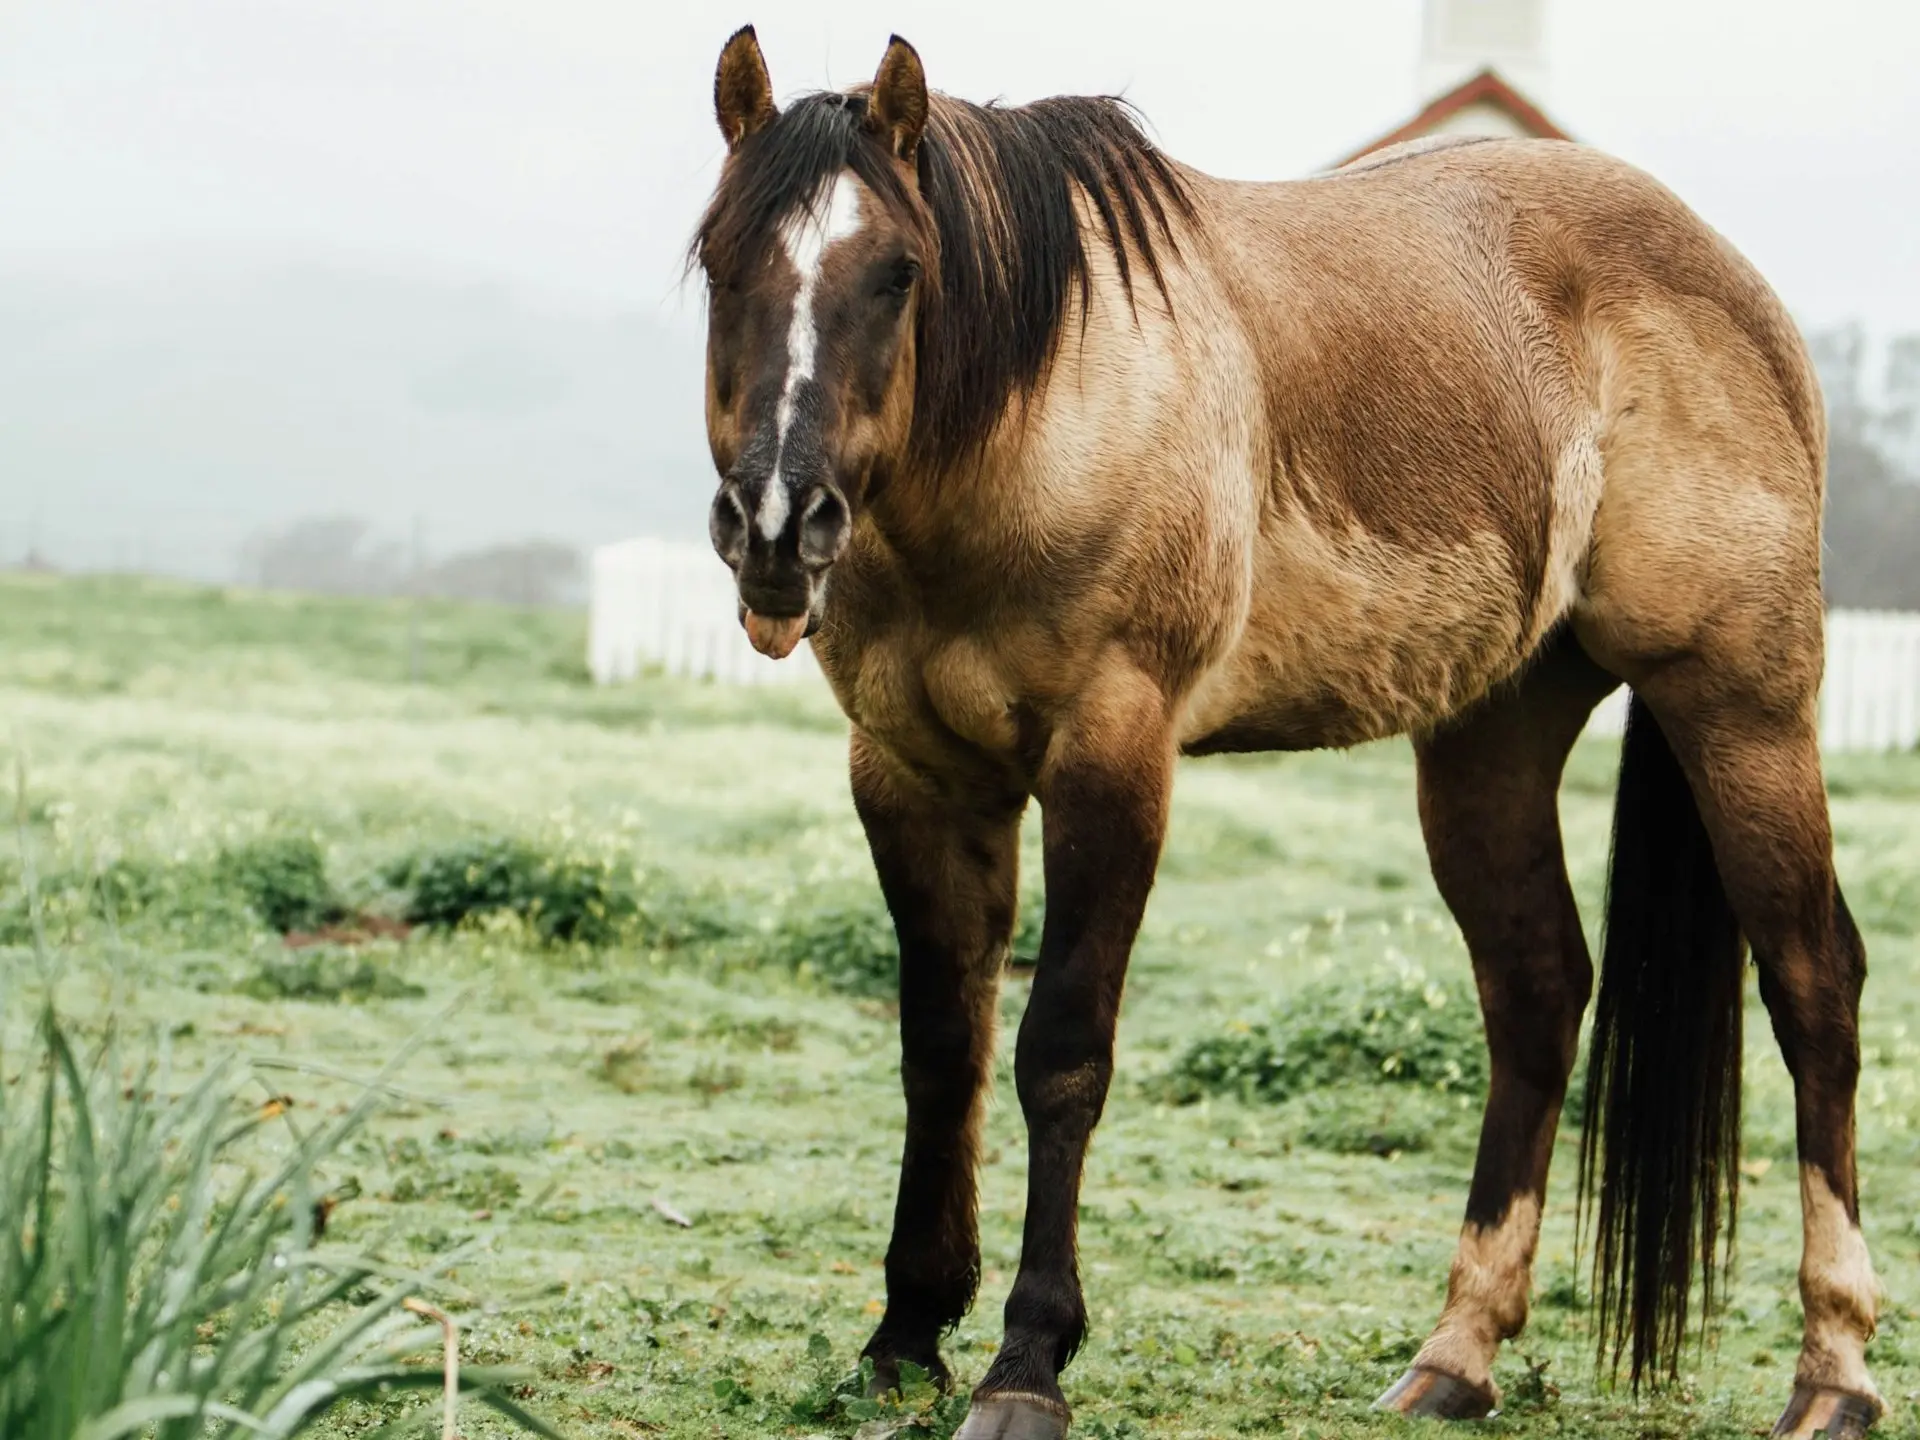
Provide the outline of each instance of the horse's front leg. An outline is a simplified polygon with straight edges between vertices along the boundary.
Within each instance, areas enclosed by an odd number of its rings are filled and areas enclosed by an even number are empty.
[[[971,1307],[979,1277],[975,1176],[982,1104],[993,1061],[998,985],[1015,919],[1019,817],[1026,798],[1017,792],[985,797],[969,786],[967,803],[939,797],[857,730],[851,752],[852,790],[898,936],[902,1079],[907,1105],[906,1132],[891,1242],[886,1255],[887,1307],[864,1353],[874,1361],[876,1390],[895,1388],[902,1360],[921,1366],[943,1389],[949,1380],[937,1342]]]
[[[1065,1434],[1070,1416],[1057,1378],[1084,1338],[1086,1318],[1076,1260],[1077,1207],[1085,1152],[1108,1092],[1117,1016],[1128,959],[1156,869],[1167,817],[1174,753],[1166,703],[1156,687],[1132,670],[1116,667],[1054,731],[1037,788],[1043,811],[1046,912],[1038,964],[1016,1051],[1017,1088],[1029,1134],[1028,1198],[1020,1270],[1005,1306],[1005,1338],[954,1440],[1057,1440]]]

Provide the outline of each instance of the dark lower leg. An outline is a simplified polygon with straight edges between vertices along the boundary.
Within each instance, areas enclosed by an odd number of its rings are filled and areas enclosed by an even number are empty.
[[[1795,714],[1770,714],[1758,705],[1703,704],[1676,684],[1655,703],[1700,802],[1731,902],[1755,956],[1761,993],[1794,1087],[1803,1223],[1800,1285],[1806,1321],[1795,1396],[1775,1434],[1810,1437],[1824,1426],[1835,1436],[1859,1433],[1881,1407],[1864,1355],[1875,1328],[1878,1289],[1860,1227],[1855,1168],[1855,1095],[1860,1065],[1858,1014],[1866,967],[1864,948],[1834,878],[1830,827],[1810,700]]]
[[[938,1352],[938,1337],[962,1318],[973,1303],[979,1276],[975,1175],[982,1103],[992,1062],[994,986],[986,979],[944,971],[901,985],[902,1077],[907,1103],[907,1122],[891,1240],[884,1260],[888,1305],[864,1353],[874,1359],[877,1384],[885,1390],[898,1383],[898,1361],[914,1362],[944,1388],[949,1378]]]
[[[1058,1399],[1057,1377],[1085,1338],[1086,1316],[1077,1269],[1077,1208],[1085,1150],[1104,1105],[1112,1068],[1113,1022],[1087,1012],[1105,1007],[1079,987],[1045,980],[1047,963],[1044,954],[1015,1052],[1018,1089],[1029,1132],[1029,1189],[1020,1268],[1004,1310],[1005,1337],[980,1391],[1018,1392]]]
[[[1531,1271],[1555,1132],[1591,986],[1591,965],[1561,857],[1560,837],[1552,816],[1552,789],[1542,786],[1534,815],[1508,815],[1503,825],[1468,842],[1458,828],[1448,827],[1447,858],[1436,858],[1435,873],[1468,941],[1486,1025],[1491,1080],[1459,1247],[1450,1272],[1448,1298],[1440,1321],[1415,1363],[1462,1378],[1496,1401],[1490,1368],[1501,1342],[1521,1331],[1528,1313]]]
[[[1057,1378],[1085,1336],[1086,1316],[1077,1270],[1077,1206],[1086,1147],[1102,1111],[1112,1069],[1112,1049],[1126,965],[1156,868],[1164,828],[1173,754],[1156,696],[1148,695],[1138,711],[1121,710],[1103,730],[1057,746],[1040,792],[1045,812],[1046,919],[1031,999],[1022,1022],[1016,1055],[1017,1086],[1029,1132],[1028,1200],[1020,1270],[1005,1307],[1005,1338],[975,1397],[975,1415],[986,1415],[995,1403],[1037,1403],[1064,1425],[1064,1406]]]
[[[1499,1398],[1490,1373],[1501,1342],[1520,1333],[1528,1316],[1532,1270],[1554,1137],[1591,979],[1586,952],[1577,928],[1560,949],[1529,953],[1474,951],[1487,1024],[1492,1076],[1462,1233],[1449,1274],[1448,1294],[1441,1318],[1414,1363],[1466,1380],[1492,1404]]]
[[[1014,920],[1018,808],[1008,804],[985,816],[936,803],[857,736],[853,761],[854,793],[900,943],[900,1017],[906,1132],[892,1235],[886,1257],[887,1309],[866,1349],[881,1389],[897,1384],[899,1361],[911,1361],[945,1386],[948,1374],[938,1354],[938,1338],[971,1308],[979,1273],[975,1178],[981,1111],[993,1060],[998,982]]]
[[[1837,888],[1813,927],[1821,941],[1756,949],[1763,998],[1794,1084],[1803,1225],[1803,1253],[1799,1280],[1805,1315],[1803,1345],[1795,1373],[1801,1385],[1875,1396],[1863,1353],[1876,1322],[1877,1286],[1860,1228],[1854,1148],[1855,1098],[1859,1068],[1858,999],[1864,976],[1864,950]]]
[[[1518,1333],[1527,1318],[1532,1266],[1556,1128],[1592,982],[1592,967],[1564,864],[1556,798],[1564,760],[1591,710],[1612,683],[1576,652],[1552,655],[1510,695],[1497,699],[1459,725],[1422,743],[1419,752],[1420,814],[1436,881],[1468,944],[1486,1026],[1491,1080],[1463,1227],[1441,1317],[1406,1378],[1381,1401],[1390,1409],[1456,1418],[1482,1415],[1499,1400],[1490,1369],[1502,1341]]]

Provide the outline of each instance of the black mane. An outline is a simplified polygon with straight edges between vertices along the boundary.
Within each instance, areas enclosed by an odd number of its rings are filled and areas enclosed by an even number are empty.
[[[976,454],[1014,396],[1030,397],[1055,355],[1077,286],[1083,325],[1092,286],[1075,189],[1091,197],[1130,305],[1134,297],[1133,259],[1143,263],[1164,300],[1167,294],[1158,247],[1178,248],[1168,210],[1192,220],[1195,214],[1183,178],[1145,135],[1131,106],[1112,97],[1056,97],[1013,108],[935,97],[917,158],[918,198],[902,183],[885,147],[865,126],[865,94],[826,92],[803,96],[742,145],[696,235],[692,252],[711,282],[746,273],[788,215],[811,203],[833,176],[848,167],[938,253],[937,283],[924,288],[918,313],[916,396],[911,448],[915,462],[941,468]]]

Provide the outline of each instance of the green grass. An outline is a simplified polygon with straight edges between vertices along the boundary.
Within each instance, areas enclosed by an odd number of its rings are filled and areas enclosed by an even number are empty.
[[[864,1413],[835,1396],[877,1314],[903,1116],[877,889],[845,788],[845,728],[823,693],[737,690],[655,679],[604,691],[584,683],[580,616],[434,604],[422,611],[420,683],[410,684],[404,606],[198,590],[145,581],[0,579],[0,742],[24,765],[23,832],[44,902],[28,908],[18,854],[0,860],[0,958],[13,1065],[40,987],[28,943],[36,927],[62,959],[61,1006],[83,1028],[117,1022],[167,1046],[182,1087],[224,1060],[256,1065],[305,1117],[330,1115],[430,1021],[385,1106],[319,1177],[357,1190],[328,1233],[395,1266],[458,1254],[453,1281],[484,1301],[465,1336],[468,1361],[533,1368],[522,1403],[577,1437],[849,1434]],[[1184,764],[1166,862],[1130,976],[1115,1088],[1088,1164],[1081,1251],[1093,1333],[1064,1384],[1083,1436],[1352,1436],[1431,1433],[1367,1411],[1436,1317],[1470,1168],[1480,1086],[1465,953],[1427,878],[1404,744],[1338,754]],[[1571,1224],[1574,1131],[1562,1135],[1529,1330],[1497,1367],[1510,1403],[1488,1432],[1614,1437],[1755,1434],[1786,1400],[1797,1343],[1798,1222],[1788,1085],[1757,1002],[1750,1006],[1746,1186],[1737,1270],[1717,1336],[1675,1392],[1637,1401],[1597,1379]],[[1889,1299],[1871,1359],[1893,1409],[1884,1433],[1920,1436],[1910,1395],[1920,1391],[1920,757],[1832,762],[1842,877],[1870,946],[1860,1148],[1866,1228]],[[1018,1255],[1025,1149],[1007,1064],[1026,986],[1006,985],[1002,1071],[982,1176],[983,1296],[946,1348],[963,1384],[986,1369]],[[1575,755],[1563,804],[1575,883],[1591,923],[1602,879],[1613,756],[1599,744]],[[293,949],[275,926],[294,911],[329,928]],[[951,1413],[917,1392],[904,1402],[939,1434]],[[462,1417],[469,1438],[510,1431],[478,1410]]]
[[[341,1116],[305,1132],[291,1125],[278,1146],[268,1140],[286,1107],[275,1100],[243,1102],[239,1066],[218,1062],[176,1096],[162,1065],[133,1063],[112,1039],[82,1054],[50,1006],[22,1058],[23,1077],[0,1080],[0,1352],[0,1433],[26,1440],[212,1440],[292,1440],[344,1402],[396,1409],[394,1396],[444,1388],[446,1371],[419,1352],[440,1348],[440,1329],[407,1312],[420,1296],[446,1289],[431,1265],[405,1274],[321,1244],[327,1214],[344,1196],[315,1185],[316,1171],[355,1133],[379,1098],[371,1089]],[[505,1395],[525,1374],[464,1367],[459,1388],[538,1432],[554,1434]]]

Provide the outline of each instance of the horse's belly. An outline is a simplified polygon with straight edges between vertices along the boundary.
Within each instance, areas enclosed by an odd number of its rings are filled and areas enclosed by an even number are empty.
[[[1187,727],[1181,739],[1182,753],[1193,755],[1344,748],[1378,737],[1378,732],[1377,716],[1332,694],[1313,696],[1270,694],[1227,715],[1209,715],[1197,725]]]
[[[1301,526],[1268,535],[1256,563],[1249,619],[1237,641],[1188,697],[1179,734],[1188,753],[1340,747],[1433,727],[1472,703],[1519,667],[1532,640],[1552,619],[1532,613],[1539,597],[1523,595],[1503,547],[1492,537],[1464,537],[1458,544],[1426,553],[1386,546],[1363,535],[1330,543]]]

